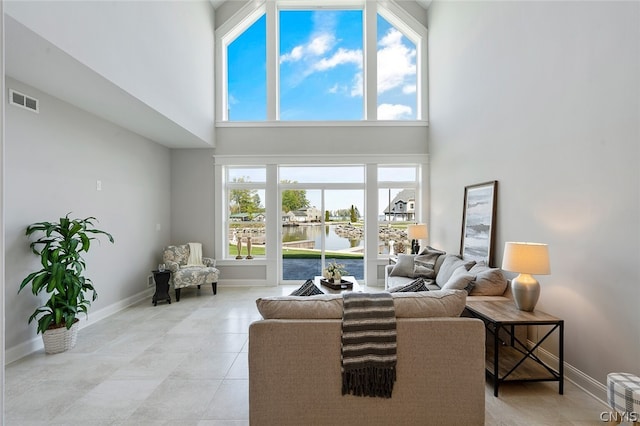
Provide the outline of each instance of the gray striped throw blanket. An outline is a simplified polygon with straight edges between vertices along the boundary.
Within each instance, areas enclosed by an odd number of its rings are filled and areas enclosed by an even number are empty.
[[[394,305],[392,296],[388,293],[364,293],[350,292],[343,295],[342,348],[342,394],[352,394],[356,396],[366,396],[390,398],[396,378],[396,322]]]

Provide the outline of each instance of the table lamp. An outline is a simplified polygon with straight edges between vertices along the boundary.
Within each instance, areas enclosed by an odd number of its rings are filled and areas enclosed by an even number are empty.
[[[407,230],[408,237],[411,241],[412,254],[417,254],[420,249],[419,241],[417,240],[423,239],[427,239],[428,235],[427,224],[411,224],[413,225],[408,225]]]
[[[505,242],[502,266],[503,270],[520,273],[519,275],[511,281],[511,288],[515,303],[518,309],[524,311],[533,311],[540,295],[540,286],[538,282],[531,274],[546,275],[550,274],[550,269],[548,249],[547,244],[520,242]]]

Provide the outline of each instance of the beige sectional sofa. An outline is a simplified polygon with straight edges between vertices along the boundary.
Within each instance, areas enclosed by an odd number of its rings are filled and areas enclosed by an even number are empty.
[[[424,278],[428,290],[451,289],[463,289],[467,291],[469,300],[489,300],[512,299],[509,282],[500,269],[496,268],[491,268],[481,263],[461,259],[458,255],[448,254],[428,247],[421,255],[414,255],[402,254],[397,257],[396,263],[385,267],[385,289],[390,290],[407,284],[418,278]]]
[[[397,376],[391,399],[342,395],[341,356],[342,295],[288,296],[257,299],[258,308],[264,319],[252,323],[249,330],[249,390],[250,424],[254,426],[319,425],[484,425],[485,407],[485,329],[481,320],[459,317],[466,302],[466,291],[445,290],[416,293],[393,293],[397,322]]]

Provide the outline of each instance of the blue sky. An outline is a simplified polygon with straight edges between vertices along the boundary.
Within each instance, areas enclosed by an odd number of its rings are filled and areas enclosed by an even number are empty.
[[[280,120],[363,120],[363,33],[362,10],[332,11],[328,10],[308,11],[280,11]],[[228,46],[229,75],[228,79],[229,119],[233,121],[261,121],[266,119],[266,21],[264,15]],[[415,46],[395,28],[382,18],[378,16],[378,119],[416,119],[416,55]]]

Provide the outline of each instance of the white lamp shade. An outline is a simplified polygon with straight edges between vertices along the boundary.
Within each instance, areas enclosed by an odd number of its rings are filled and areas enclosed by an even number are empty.
[[[548,249],[548,245],[544,244],[523,242],[507,242],[505,243],[502,267],[503,270],[525,274],[544,275],[550,274],[550,269]]]
[[[428,239],[428,232],[426,224],[414,224],[412,225],[408,225],[407,230],[409,240],[410,239]]]

